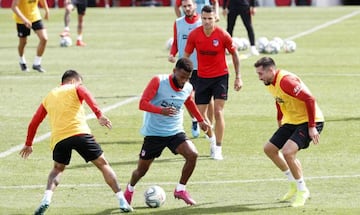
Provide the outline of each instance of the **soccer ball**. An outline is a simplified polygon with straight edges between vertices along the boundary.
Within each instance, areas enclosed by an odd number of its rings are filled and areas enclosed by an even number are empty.
[[[146,205],[150,207],[151,208],[155,208],[159,207],[163,205],[166,199],[166,195],[164,190],[160,186],[154,185],[152,186],[151,186],[145,191],[144,196]]]
[[[167,50],[170,50],[172,46],[174,40],[172,36],[171,38],[170,38],[167,40],[165,45]]]
[[[233,42],[238,51],[243,51],[247,50],[250,46],[250,42],[245,38],[243,38],[233,37],[232,40],[233,38]]]
[[[280,46],[280,48],[283,48],[284,43],[283,39],[282,39],[279,37],[275,37],[274,36],[273,41],[277,42]]]
[[[284,42],[284,44],[283,48],[286,53],[290,53],[295,51],[296,49],[296,44],[295,42],[291,40],[288,40]]]
[[[265,48],[269,42],[269,40],[265,37],[262,37],[258,38],[258,39],[256,43],[257,48],[260,53],[265,53]]]
[[[279,43],[273,40],[271,41],[267,44],[265,48],[265,52],[269,54],[276,54],[280,51],[280,47]]]
[[[68,36],[64,36],[66,37],[61,37],[60,42],[60,46],[63,47],[68,47],[72,45],[72,39]]]

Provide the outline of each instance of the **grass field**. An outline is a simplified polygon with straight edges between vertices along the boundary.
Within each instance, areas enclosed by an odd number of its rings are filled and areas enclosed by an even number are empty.
[[[287,191],[287,183],[283,175],[262,152],[262,146],[276,129],[275,108],[273,100],[255,74],[253,64],[259,57],[251,57],[240,62],[245,87],[239,92],[229,89],[229,99],[225,106],[226,130],[223,151],[224,161],[215,161],[208,158],[209,146],[205,138],[193,139],[200,154],[196,168],[187,188],[199,205],[190,207],[172,197],[172,192],[178,180],[183,159],[167,151],[155,162],[146,176],[139,182],[133,203],[134,214],[226,214],[360,214],[360,133],[360,94],[359,81],[360,55],[360,7],[333,7],[327,8],[292,7],[288,8],[258,8],[254,23],[256,37],[265,36],[271,39],[275,36],[294,39],[298,47],[296,53],[272,55],[278,66],[298,74],[311,89],[324,113],[326,122],[321,138],[321,144],[300,152],[299,157],[303,164],[305,178],[313,197],[303,208],[290,208],[288,203],[279,203],[278,199]],[[172,8],[160,8],[89,8],[86,17],[84,40],[89,46],[83,48],[73,47],[59,48],[59,35],[63,27],[63,9],[52,9],[49,22],[44,22],[48,30],[49,40],[42,64],[48,73],[40,74],[36,72],[24,73],[19,71],[15,26],[9,9],[0,9],[0,50],[1,54],[0,75],[0,214],[31,214],[40,202],[52,163],[49,140],[45,135],[50,131],[46,122],[39,127],[38,135],[42,140],[34,145],[34,152],[27,161],[20,158],[18,150],[8,151],[23,144],[29,122],[44,95],[59,83],[62,73],[70,67],[83,73],[85,85],[92,91],[101,107],[107,110],[106,115],[112,120],[114,128],[110,131],[98,125],[96,120],[90,119],[89,123],[97,139],[102,145],[106,156],[117,173],[122,187],[126,185],[135,166],[142,141],[139,131],[142,121],[142,112],[137,109],[138,99],[145,85],[153,75],[160,73],[170,73],[174,65],[167,61],[168,52],[165,48],[165,41],[172,36],[172,27],[175,16]],[[87,164],[74,152],[71,164],[65,172],[47,214],[73,214],[94,215],[119,214],[118,204],[110,189],[106,186],[99,171],[92,164]],[[156,183],[163,187],[168,195],[164,207],[156,209],[147,208],[143,201],[143,193],[148,186]],[[32,33],[26,51],[28,65],[32,65],[38,38]],[[246,33],[239,18],[233,36],[246,37]],[[76,16],[73,12],[71,27],[75,42]],[[185,116],[185,128],[190,131],[190,118]],[[226,27],[226,21],[223,17],[219,25]]]

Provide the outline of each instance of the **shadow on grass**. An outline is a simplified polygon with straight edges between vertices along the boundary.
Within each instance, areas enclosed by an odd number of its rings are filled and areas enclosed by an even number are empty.
[[[182,156],[177,155],[176,157],[172,158],[162,159],[160,158],[155,160],[154,163],[161,163],[180,162],[184,162],[184,158],[180,157]],[[136,165],[138,162],[137,158],[136,160],[127,161],[115,162],[110,162],[110,164],[112,167],[117,166],[127,165],[131,164],[132,165]],[[88,163],[76,165],[71,165],[71,164],[65,169],[78,169],[92,167],[96,167],[90,162]],[[198,160],[213,160],[208,156],[200,156],[199,155]]]
[[[284,208],[289,207],[288,204],[277,202],[270,202],[268,203],[241,204],[237,205],[228,205],[220,207],[219,206],[209,207],[200,207],[206,205],[210,205],[211,203],[206,204],[202,204],[195,206],[188,206],[180,208],[174,208],[165,210],[163,209],[150,209],[147,207],[137,207],[133,209],[136,214],[147,215],[175,215],[192,214],[190,215],[197,214],[215,214],[238,213],[245,213],[255,211],[266,211],[274,209]],[[103,211],[96,213],[91,215],[103,215],[116,214],[120,214],[120,211],[117,207],[112,209],[107,209]]]

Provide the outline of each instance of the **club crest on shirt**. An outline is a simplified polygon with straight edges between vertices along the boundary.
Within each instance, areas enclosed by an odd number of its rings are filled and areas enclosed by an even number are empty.
[[[296,85],[298,86],[294,87],[293,91],[295,95],[298,95],[302,89],[302,86],[300,85]]]
[[[219,40],[215,39],[214,39],[212,43],[213,43],[213,46],[217,47],[219,44]]]

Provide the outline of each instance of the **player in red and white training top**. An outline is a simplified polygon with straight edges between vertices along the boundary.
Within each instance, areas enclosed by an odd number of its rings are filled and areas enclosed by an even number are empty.
[[[62,85],[50,91],[38,108],[29,125],[26,142],[20,153],[23,158],[27,158],[33,151],[32,146],[34,137],[39,126],[46,116],[49,115],[51,130],[50,148],[52,149],[53,153],[54,166],[49,175],[45,193],[40,205],[35,212],[35,215],[43,215],[50,205],[53,193],[56,188],[59,184],[60,178],[66,167],[70,162],[73,149],[77,151],[86,162],[91,161],[102,173],[105,180],[115,194],[120,204],[120,209],[124,212],[129,212],[133,210],[126,200],[119,186],[115,173],[106,159],[100,146],[96,141],[86,121],[86,117],[82,103],[85,101],[96,116],[100,125],[110,128],[112,127],[111,121],[102,113],[91,93],[82,85],[82,78],[80,74],[73,70],[67,70],[62,77]]]
[[[156,158],[160,157],[164,149],[167,148],[174,154],[179,154],[186,160],[181,170],[181,174],[180,179],[174,191],[174,197],[180,199],[184,200],[186,204],[195,205],[196,203],[192,198],[186,189],[186,185],[194,170],[196,165],[198,154],[196,147],[186,135],[183,126],[183,118],[184,106],[197,118],[200,128],[205,131],[210,129],[210,125],[202,117],[193,100],[191,95],[193,88],[189,82],[193,69],[193,65],[190,59],[186,58],[180,58],[176,63],[175,67],[170,75],[166,74],[158,75],[152,78],[146,87],[139,102],[139,108],[144,111],[143,124],[141,132],[144,137],[143,145],[140,151],[136,169],[133,171],[127,188],[124,194],[127,201],[131,204],[136,185],[141,178],[145,176],[151,165]]]
[[[301,79],[294,74],[283,70],[277,69],[274,60],[268,57],[263,57],[254,64],[259,80],[263,81],[274,98],[276,103],[277,111],[278,129],[264,146],[264,152],[287,177],[290,182],[290,189],[281,200],[286,201],[290,200],[296,193],[296,200],[290,205],[293,207],[303,206],[310,195],[310,193],[304,181],[301,164],[296,155],[299,150],[308,148],[311,141],[315,144],[319,143],[320,134],[324,125],[324,117],[313,95]],[[282,153],[278,152],[282,149]]]
[[[207,133],[210,143],[210,156],[216,160],[222,160],[222,143],[224,135],[225,126],[224,113],[224,104],[228,97],[228,88],[229,70],[226,61],[226,49],[231,55],[235,71],[234,90],[239,91],[242,87],[243,83],[241,78],[240,69],[240,62],[237,50],[233,44],[231,36],[223,29],[215,25],[215,13],[213,7],[209,6],[204,6],[201,13],[202,25],[190,32],[185,49],[184,57],[189,57],[196,48],[198,64],[198,73],[197,88],[195,92],[195,101],[200,111],[205,118],[207,115],[208,104],[212,97],[214,98],[214,107],[215,127],[214,131],[210,130]]]

